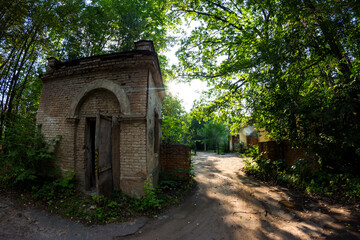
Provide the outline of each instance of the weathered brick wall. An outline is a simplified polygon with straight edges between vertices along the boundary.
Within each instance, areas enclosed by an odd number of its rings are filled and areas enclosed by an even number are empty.
[[[79,119],[76,123],[70,122],[67,119],[71,102],[81,88],[92,81],[99,79],[110,79],[123,86],[129,98],[132,112],[134,114],[146,116],[146,99],[147,77],[147,71],[127,72],[115,75],[111,72],[107,73],[94,73],[89,75],[46,80],[45,79],[37,119],[37,123],[42,125],[42,130],[47,139],[51,139],[58,135],[62,136],[57,153],[57,157],[60,168],[64,171],[69,170],[75,170],[80,183],[84,184],[85,166],[85,121],[86,117],[95,117],[97,113],[107,116],[120,116],[120,110],[119,103],[114,94],[106,90],[97,90],[89,94],[80,105],[79,112]],[[122,147],[130,149],[135,146],[138,151],[141,143],[143,155],[145,155],[142,160],[146,162],[146,144],[140,136],[145,134],[144,125],[141,132],[141,128],[132,128],[132,133],[126,130],[127,134],[131,135],[130,140],[122,143]],[[139,172],[146,172],[146,163],[144,163],[142,170],[135,168],[128,174],[138,175]],[[136,162],[136,156],[133,162],[133,166],[140,166],[141,162]],[[126,156],[123,157],[120,160],[126,161]],[[133,156],[140,155],[139,151]],[[114,79],[116,75],[119,79]],[[132,149],[127,152],[132,152]]]
[[[189,146],[181,145],[168,145],[162,144],[160,148],[160,160],[161,170],[166,173],[170,173],[177,169],[184,169],[188,171],[190,171],[191,159],[191,150]]]
[[[81,184],[85,183],[86,161],[86,119],[94,117],[99,113],[105,116],[116,117],[120,122],[120,142],[119,146],[120,176],[121,187],[125,193],[134,196],[141,196],[143,189],[143,181],[151,174],[154,167],[158,166],[155,156],[150,157],[151,164],[147,164],[149,147],[154,143],[148,143],[148,130],[154,127],[148,124],[149,118],[153,120],[153,116],[148,116],[148,88],[149,75],[153,75],[155,79],[150,88],[157,89],[162,88],[161,74],[156,67],[156,56],[146,51],[136,51],[127,53],[113,54],[81,59],[49,67],[43,77],[43,88],[37,116],[37,124],[41,124],[43,133],[47,139],[51,139],[58,135],[62,136],[56,155],[58,160],[59,166],[63,171],[76,170],[78,179]],[[128,120],[124,119],[124,113],[120,110],[124,108],[123,102],[119,102],[118,98],[111,90],[99,88],[87,93],[79,103],[76,109],[76,117],[69,117],[69,112],[80,93],[90,84],[103,81],[110,81],[120,87],[124,91],[129,103],[130,113],[126,113]],[[151,106],[161,109],[161,100],[155,91],[151,95]]]
[[[153,185],[157,185],[158,181],[158,175],[160,170],[159,163],[159,147],[161,136],[159,119],[161,118],[161,99],[157,93],[158,89],[157,89],[152,75],[150,72],[149,76],[148,87],[148,99],[147,122],[147,153],[148,151],[147,160],[147,169],[150,174],[150,178],[152,179]],[[155,146],[156,143],[159,146]],[[154,150],[157,149],[157,152]],[[157,123],[157,129],[156,125]]]
[[[269,159],[273,161],[279,159],[285,159],[286,162],[289,166],[293,164],[299,160],[305,158],[305,150],[302,148],[292,148],[290,142],[283,142],[279,143],[275,141],[269,141],[265,142],[260,142],[259,145],[259,152],[261,157],[267,159]]]
[[[258,145],[258,137],[256,136],[248,136],[246,137],[247,139],[247,144],[250,145]]]
[[[120,140],[120,160],[120,186],[123,192],[129,195],[137,197],[141,196],[143,193],[143,182],[148,178],[148,173],[146,167],[147,152],[146,151],[146,120],[137,120],[135,121],[127,121],[119,123],[121,127]]]
[[[292,165],[298,161],[298,160],[303,159],[306,157],[306,152],[304,148],[292,148],[292,147],[290,142],[284,142],[283,148],[284,158],[286,161],[288,165]]]
[[[266,142],[261,142],[257,145],[259,145],[259,153],[262,158],[269,159],[273,161],[279,159],[283,158],[283,152],[282,152],[280,144],[275,141],[270,141]]]

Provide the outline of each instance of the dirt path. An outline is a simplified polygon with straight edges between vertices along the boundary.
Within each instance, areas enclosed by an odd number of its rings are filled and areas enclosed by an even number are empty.
[[[351,211],[339,205],[328,205],[310,198],[305,198],[284,188],[269,186],[245,175],[241,170],[243,166],[243,160],[233,155],[218,156],[210,153],[200,153],[195,157],[194,166],[198,185],[193,194],[179,206],[171,209],[166,213],[151,220],[139,231],[135,234],[126,238],[120,237],[116,239],[158,239],[162,240],[169,239],[360,239],[360,216],[358,211]],[[285,207],[280,203],[287,204],[289,200],[296,202],[295,209]]]
[[[183,203],[152,219],[140,218],[133,222],[103,225],[87,226],[64,219],[30,207],[25,208],[14,203],[10,199],[0,196],[0,239],[143,239],[158,239],[162,240],[177,239],[185,240],[202,239],[308,239],[360,239],[360,221],[359,206],[354,206],[351,210],[340,205],[330,205],[301,195],[279,187],[269,186],[246,175],[241,171],[243,160],[235,155],[218,156],[210,153],[200,153],[195,157],[194,164],[196,175],[197,186],[189,197]],[[280,201],[296,200],[296,209],[289,209],[283,206]]]
[[[116,236],[125,236],[136,232],[149,220],[146,218],[140,218],[132,222],[120,223],[116,223],[104,225],[85,226],[79,223],[73,222],[67,219],[64,219],[58,216],[52,215],[42,210],[39,210],[35,208],[26,208],[13,203],[12,200],[5,197],[0,197],[0,240],[38,240],[47,239],[62,240],[67,239],[76,240],[99,239],[103,240],[112,239]]]

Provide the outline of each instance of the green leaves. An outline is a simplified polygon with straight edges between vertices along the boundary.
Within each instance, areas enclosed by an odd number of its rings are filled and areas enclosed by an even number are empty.
[[[207,81],[212,87],[208,100],[203,99],[196,110],[198,115],[207,116],[211,113],[213,117],[231,122],[234,130],[251,119],[257,126],[266,128],[276,140],[290,140],[311,148],[317,156],[336,169],[341,169],[344,165],[353,166],[347,169],[360,169],[360,159],[356,154],[360,141],[359,135],[350,134],[360,130],[360,101],[359,96],[360,88],[358,67],[360,54],[359,41],[359,4],[352,1],[229,1],[180,1],[174,5],[190,19],[198,21],[202,24],[192,32],[190,36],[182,39],[182,47],[178,53],[181,63],[180,70],[186,72],[189,78],[199,78]]]
[[[171,95],[167,95],[162,103],[162,111],[163,115],[162,120],[162,142],[166,144],[173,144],[186,143],[185,137],[186,125],[186,114],[181,104],[181,101],[175,97]]]
[[[212,148],[212,149],[216,149],[217,145],[223,145],[227,143],[228,139],[228,132],[224,124],[216,121],[211,120],[203,124],[202,128],[198,128],[198,134],[200,137],[200,142],[207,145],[209,149]]]
[[[4,175],[10,176],[8,184],[24,184],[24,186],[28,186],[32,184],[34,180],[40,178],[55,177],[56,173],[54,162],[55,158],[54,154],[49,151],[50,144],[45,141],[40,131],[31,120],[25,119],[19,117],[17,118],[13,118],[11,125],[8,125],[6,131],[6,138],[0,142],[2,149],[0,157],[2,165],[1,170]],[[59,139],[56,139],[53,144],[55,145]]]
[[[54,32],[61,42],[58,46],[56,57],[66,60],[112,52],[128,51],[133,49],[133,42],[144,39],[153,40],[157,52],[164,49],[169,39],[166,37],[167,29],[171,27],[173,23],[169,19],[168,10],[170,6],[167,2],[142,1],[118,0],[98,0],[81,6],[76,16],[70,18],[71,24],[65,32]]]

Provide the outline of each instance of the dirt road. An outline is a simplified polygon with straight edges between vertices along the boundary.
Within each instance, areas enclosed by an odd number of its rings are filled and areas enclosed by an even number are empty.
[[[140,218],[133,222],[102,225],[86,226],[50,214],[32,207],[26,207],[18,206],[10,199],[0,195],[0,239],[106,239],[150,239],[169,240],[173,239],[190,240],[202,239],[206,240],[215,239],[316,239],[360,239],[360,223],[359,206],[354,206],[350,209],[339,205],[331,205],[301,195],[284,188],[269,186],[246,175],[241,170],[244,160],[234,155],[219,156],[209,153],[198,153],[194,160],[197,186],[184,202],[177,206],[152,219]],[[291,200],[296,202],[295,209],[286,208],[283,204]]]
[[[180,206],[170,209],[167,213],[149,221],[142,229],[132,236],[118,239],[158,239],[162,240],[173,239],[229,239],[360,239],[360,216],[358,212],[347,209],[339,205],[329,205],[279,187],[269,186],[246,175],[241,171],[244,161],[235,155],[218,156],[210,153],[198,153],[194,160],[194,166],[196,174],[197,187],[192,195],[188,198]],[[286,208],[283,204],[290,205],[295,208]],[[295,207],[291,201],[295,201]]]

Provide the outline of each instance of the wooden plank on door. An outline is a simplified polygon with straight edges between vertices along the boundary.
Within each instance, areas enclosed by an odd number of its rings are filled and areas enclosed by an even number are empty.
[[[97,190],[99,195],[110,196],[113,190],[112,162],[112,122],[109,118],[99,115],[97,118],[96,147],[98,156],[97,158],[98,162],[97,171]]]
[[[113,117],[112,122],[112,162],[113,178],[114,190],[120,190],[120,125],[116,117]]]

